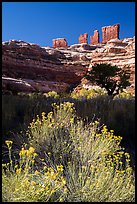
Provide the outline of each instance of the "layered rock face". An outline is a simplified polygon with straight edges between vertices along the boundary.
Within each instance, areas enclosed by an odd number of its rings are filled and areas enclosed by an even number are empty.
[[[86,73],[94,64],[99,63],[110,63],[118,66],[124,68],[127,64],[131,68],[132,74],[130,80],[132,84],[130,88],[134,90],[135,82],[135,38],[126,38],[122,40],[117,39],[109,40],[106,44],[90,45],[86,43],[75,44],[65,48],[61,47],[56,48],[46,47],[41,47],[35,44],[28,43],[23,41],[19,41],[13,40],[6,42],[2,42],[2,87],[3,91],[20,92],[20,91],[29,92],[46,92],[50,91],[63,92],[67,91],[81,83],[83,77]]]
[[[91,63],[89,67],[89,70],[94,64],[103,63],[111,63],[112,65],[116,65],[124,69],[124,67],[129,66],[131,70],[131,76],[130,78],[131,86],[130,88],[134,90],[135,88],[135,37],[133,38],[126,38],[122,40],[116,39],[111,40],[107,42],[108,43],[100,48],[95,49],[92,53],[92,58]]]
[[[53,90],[57,92],[63,92],[68,90],[71,86],[75,86],[80,83],[81,79],[86,72],[85,65],[78,63],[72,63],[71,60],[67,62],[66,56],[63,53],[52,48],[43,48],[37,45],[28,43],[22,41],[11,40],[11,41],[2,43],[2,53],[3,51],[2,60],[2,73],[3,77],[2,84],[2,89],[6,91],[7,90],[14,92],[22,91],[29,92],[47,92]]]

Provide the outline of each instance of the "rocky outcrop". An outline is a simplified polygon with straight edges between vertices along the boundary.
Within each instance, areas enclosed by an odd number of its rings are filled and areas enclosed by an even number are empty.
[[[106,45],[102,46],[102,48],[98,48],[93,51],[92,54],[92,58],[91,63],[89,67],[90,70],[94,64],[103,63],[111,63],[112,65],[116,65],[119,67],[124,68],[125,66],[129,66],[131,70],[131,76],[130,80],[131,84],[132,84],[130,88],[133,89],[135,88],[135,37],[133,38],[127,38],[122,40],[116,39],[115,39],[108,41]]]
[[[2,88],[4,92],[8,90],[15,93],[19,91],[30,92],[49,92],[47,91],[65,92],[76,86],[81,83],[82,78],[86,74],[87,70],[90,70],[94,64],[101,63],[110,63],[118,66],[123,68],[128,65],[132,72],[130,80],[132,84],[130,88],[134,90],[135,86],[135,37],[133,38],[126,38],[122,40],[116,39],[118,38],[109,40],[106,44],[89,45],[86,43],[75,44],[68,47],[60,47],[56,48],[50,47],[41,47],[35,44],[28,43],[23,41],[19,41],[13,40],[6,42],[2,42]]]
[[[65,49],[68,45],[68,44],[65,38],[56,38],[58,39],[53,39],[53,46],[51,47],[55,48],[64,47]]]
[[[99,32],[100,31],[96,30],[95,29],[94,34],[93,36],[90,36],[90,43],[91,45],[95,45],[99,44],[100,40],[99,39]]]
[[[8,91],[16,94],[18,92],[42,92],[47,93],[45,92],[53,91],[53,90],[57,92],[57,93],[61,92],[65,92],[68,88],[69,90],[69,85],[67,83],[61,82],[49,81],[45,80],[41,80],[23,79],[18,79],[7,77],[3,77],[2,80],[2,87],[4,92]]]
[[[82,34],[84,35],[80,35],[78,39],[79,43],[79,44],[84,43],[88,43],[88,34],[86,33]]]
[[[112,26],[110,26],[102,27],[102,43],[107,43],[109,40],[114,39],[119,39],[119,32],[120,24],[116,24]]]
[[[66,57],[64,53],[55,49],[51,48],[49,49],[43,48],[37,45],[32,44],[21,41],[11,40],[12,41],[2,43],[2,49],[3,53],[2,58],[2,69],[3,81],[2,86],[3,90],[18,91],[34,91],[47,92],[53,90],[58,92],[62,92],[66,91],[71,87],[75,86],[80,83],[82,78],[86,72],[86,66],[79,63],[73,63],[72,60],[68,60],[68,63]]]

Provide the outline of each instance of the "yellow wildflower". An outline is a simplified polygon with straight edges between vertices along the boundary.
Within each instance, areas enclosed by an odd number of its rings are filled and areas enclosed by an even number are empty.
[[[33,154],[35,150],[33,147],[30,147],[29,150],[29,152]]]
[[[34,157],[38,156],[37,155],[37,153],[34,153]]]
[[[46,185],[45,190],[48,191],[49,189],[48,185],[47,187]]]
[[[10,147],[11,149],[13,141],[9,140],[6,140],[5,142],[9,149]]]
[[[130,157],[129,153],[125,153],[125,155],[127,158],[131,158]]]
[[[20,174],[21,172],[21,168],[17,169],[16,170],[16,174]]]
[[[57,167],[57,171],[62,172],[63,170],[63,166],[62,165],[58,165]]]
[[[66,184],[66,180],[62,177],[61,176],[61,181],[64,186]]]
[[[35,162],[35,160],[32,160],[31,163],[34,164]]]
[[[15,169],[18,168],[18,165],[15,165],[14,169],[15,167]]]
[[[37,169],[34,174],[37,175],[41,174],[40,173]]]
[[[45,166],[44,165],[43,170],[47,170],[47,166]]]
[[[64,193],[68,192],[68,190],[65,186],[64,191]]]
[[[36,182],[35,181],[31,181],[31,185],[34,186],[36,185]]]
[[[20,157],[25,155],[26,154],[26,150],[23,148],[22,148],[19,154]]]
[[[60,202],[63,202],[63,198],[60,198]]]

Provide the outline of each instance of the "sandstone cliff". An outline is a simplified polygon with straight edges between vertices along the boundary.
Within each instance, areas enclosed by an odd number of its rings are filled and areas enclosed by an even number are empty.
[[[2,87],[3,91],[9,91],[16,92],[20,91],[29,92],[47,92],[53,90],[57,92],[64,92],[80,84],[83,77],[87,70],[91,68],[95,63],[110,63],[115,64],[123,68],[125,65],[129,65],[132,71],[131,81],[133,85],[130,87],[134,89],[135,75],[135,37],[133,38],[126,38],[122,40],[114,39],[109,41],[105,44],[89,45],[86,43],[71,45],[72,46],[54,48],[48,47],[41,47],[35,44],[29,43],[23,41],[11,40],[7,42],[2,42]]]
[[[131,84],[130,88],[133,89],[135,88],[135,37],[133,38],[126,38],[122,40],[117,39],[113,39],[107,42],[107,44],[101,48],[100,49],[98,48],[92,52],[92,58],[91,63],[89,66],[89,68],[96,63],[110,63],[119,67],[124,68],[125,66],[129,66],[131,70],[131,76],[130,80]]]
[[[2,43],[2,53],[3,51],[2,60],[2,74],[3,78],[2,83],[2,88],[4,91],[9,90],[13,92],[23,91],[28,92],[47,92],[53,90],[57,92],[62,92],[67,91],[70,87],[75,86],[80,83],[81,79],[86,72],[86,65],[82,65],[81,63],[73,63],[67,62],[67,58],[64,53],[56,49],[47,47],[43,48],[37,45],[28,43],[22,41],[10,40],[12,41]],[[70,57],[68,55],[68,61],[71,61]]]

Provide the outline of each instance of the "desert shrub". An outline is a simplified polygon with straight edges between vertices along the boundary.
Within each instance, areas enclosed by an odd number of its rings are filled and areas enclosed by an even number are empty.
[[[47,93],[42,94],[47,97],[52,97],[56,99],[60,97],[60,96],[57,92],[53,91],[51,91]]]
[[[71,97],[75,99],[90,99],[97,96],[102,95],[106,95],[106,93],[104,89],[99,87],[94,87],[89,89],[83,88],[82,87],[79,91],[75,92],[77,91],[73,91],[71,94]]]
[[[62,201],[69,202],[129,202],[134,201],[134,193],[135,188],[134,183],[134,173],[130,165],[130,155],[124,151],[124,149],[120,147],[121,137],[119,136],[115,136],[113,130],[108,131],[107,127],[105,125],[101,126],[97,120],[86,125],[83,120],[76,117],[74,107],[72,103],[67,102],[59,105],[54,104],[53,111],[49,113],[47,118],[43,112],[41,118],[38,116],[29,126],[28,134],[31,146],[35,148],[37,153],[43,158],[48,166],[55,166],[61,163],[64,167],[64,176],[66,180],[67,193]]]
[[[37,118],[33,120],[30,124],[28,128],[27,134],[28,134],[30,140],[30,144],[35,147],[38,152],[44,152],[45,155],[41,155],[42,157],[47,155],[50,152],[52,158],[51,158],[54,163],[60,163],[61,161],[66,162],[66,161],[69,157],[69,153],[71,150],[69,133],[70,127],[74,122],[75,118],[73,111],[75,111],[73,106],[74,104],[72,103],[66,102],[59,105],[56,105],[56,103],[53,104],[53,111],[49,112],[47,117],[43,111],[42,114],[41,119],[37,114]]]
[[[97,86],[92,86],[92,87],[88,89],[83,87],[84,88],[82,88],[78,91],[74,91],[69,95],[74,99],[80,99],[78,100],[84,99],[82,100],[88,99],[86,100],[91,99],[97,97],[103,96],[107,96],[107,93],[105,89]],[[122,91],[120,91],[119,94],[118,94],[113,98],[116,99],[121,98],[126,99],[130,99],[134,98],[134,94],[133,93],[126,90]]]
[[[18,131],[26,131],[27,127],[34,117],[36,119],[36,114],[40,115],[44,111],[46,116],[52,109],[52,103],[60,103],[64,101],[74,102],[75,107],[76,111],[76,115],[90,122],[94,120],[99,119],[101,124],[106,124],[109,129],[114,129],[116,135],[120,135],[123,137],[121,145],[130,149],[134,156],[135,142],[135,101],[134,97],[126,98],[123,97],[119,98],[112,99],[104,95],[101,96],[99,95],[90,99],[86,99],[80,100],[82,99],[64,98],[57,98],[57,99],[50,97],[43,96],[35,93],[35,97],[25,96],[21,96],[3,95],[2,98],[2,139],[4,144],[5,139],[12,139],[16,145],[22,141],[17,136]],[[58,130],[58,134],[60,134],[59,131],[64,131],[63,129]],[[25,133],[22,138],[25,139]],[[64,132],[64,136],[66,133]]]
[[[76,114],[84,119],[88,119],[86,120],[91,121],[94,119],[100,119],[100,122],[107,125],[109,129],[114,129],[117,135],[118,134],[119,134],[123,137],[122,144],[134,149],[135,147],[135,102],[134,98],[117,98],[112,100],[112,99],[107,96],[99,96],[95,98],[93,98],[90,100],[83,100],[85,101],[75,100]]]
[[[10,131],[14,132],[18,132],[23,129],[27,128],[28,125],[37,114],[41,114],[42,110],[43,111],[47,114],[51,109],[51,104],[57,101],[53,98],[49,97],[48,98],[38,94],[28,94],[22,95],[24,94],[15,96],[11,95],[3,95],[2,98],[2,127],[3,139],[8,139],[4,137],[6,137],[6,134],[10,135],[9,134]]]
[[[125,90],[121,92],[113,98],[116,98],[114,99],[121,98],[130,99],[134,98],[135,94],[134,96],[134,93],[133,93]]]
[[[69,164],[67,168],[66,173],[67,180],[69,184],[69,189],[71,189],[71,193],[69,193],[67,199],[74,202],[110,202],[133,201],[134,188],[134,184],[132,182],[133,177],[131,175],[131,168],[129,164],[129,154],[123,152],[119,145],[122,138],[114,135],[112,130],[108,131],[105,125],[98,132],[98,124],[95,120],[95,123],[92,123],[87,126],[83,128],[81,124],[77,125],[71,133],[75,149],[74,152],[78,150],[78,155],[79,166],[75,157]],[[128,191],[129,187],[131,189]],[[123,160],[125,161],[123,164]]]
[[[6,141],[7,146],[8,144],[9,154],[9,163],[3,164],[2,165],[2,201],[5,202],[43,202],[41,201],[49,202],[47,201],[52,202],[52,201],[57,202],[62,200],[65,195],[66,188],[65,187],[66,182],[64,177],[62,175],[63,169],[62,165],[60,165],[56,166],[56,170],[51,167],[44,166],[40,169],[38,170],[36,169],[35,160],[38,155],[35,153],[35,149],[32,147],[27,148],[29,149],[23,147],[19,153],[19,159],[17,163],[13,165],[13,161],[11,158],[11,151],[12,141]]]

